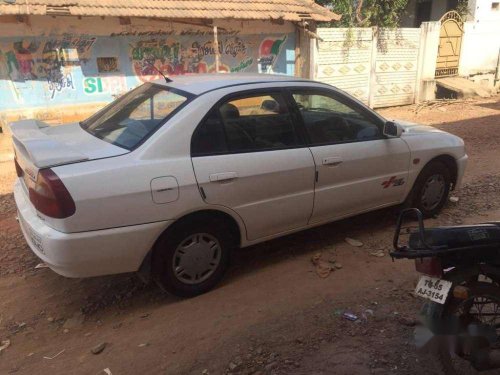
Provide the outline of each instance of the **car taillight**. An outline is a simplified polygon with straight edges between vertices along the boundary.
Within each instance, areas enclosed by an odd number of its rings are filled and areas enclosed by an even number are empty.
[[[55,173],[50,169],[43,169],[38,172],[38,174],[35,187],[29,189],[29,194],[30,200],[38,211],[47,216],[55,218],[65,218],[75,214],[75,204],[70,194],[63,183]]]
[[[14,158],[15,167],[16,171],[18,177],[22,178],[24,173],[18,162],[16,158]]]
[[[439,258],[434,257],[429,258],[415,259],[415,267],[417,272],[425,274],[431,276],[438,277],[438,278],[443,276],[443,271],[441,263]]]

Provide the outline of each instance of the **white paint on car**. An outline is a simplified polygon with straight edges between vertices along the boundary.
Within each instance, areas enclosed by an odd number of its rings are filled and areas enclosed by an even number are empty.
[[[247,246],[324,223],[379,208],[398,204],[404,201],[422,168],[436,156],[447,155],[456,161],[458,173],[457,186],[463,175],[467,158],[462,140],[456,136],[427,127],[398,123],[404,130],[401,137],[382,136],[381,124],[386,120],[355,99],[329,85],[285,76],[235,74],[231,75],[202,75],[174,77],[172,82],[156,81],[155,85],[184,93],[188,99],[135,146],[129,149],[112,144],[116,134],[106,141],[86,132],[78,123],[50,128],[32,119],[11,125],[19,167],[32,178],[20,177],[16,183],[14,193],[24,234],[32,250],[55,271],[65,276],[78,277],[136,271],[158,238],[170,225],[192,213],[203,210],[214,210],[230,215],[238,225],[241,234],[240,246]],[[287,100],[292,96],[320,95],[344,98],[378,124],[380,134],[376,137],[367,132],[359,140],[326,144],[314,144],[296,140],[293,146],[273,144],[270,149],[216,153],[198,156],[192,156],[192,136],[210,111],[228,96],[253,92],[265,97],[268,90],[280,92]],[[30,190],[34,189],[38,170],[50,168],[62,182],[74,201],[75,211],[70,217],[56,218],[42,214],[30,201]],[[297,109],[289,103],[290,108],[275,109],[276,104],[267,99],[262,101],[262,111],[277,111],[286,125],[290,120],[297,138]],[[146,132],[134,122],[135,132]],[[416,158],[421,159],[417,165],[411,162]]]

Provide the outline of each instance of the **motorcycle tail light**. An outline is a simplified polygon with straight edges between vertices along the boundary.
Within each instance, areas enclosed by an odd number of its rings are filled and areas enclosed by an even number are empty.
[[[453,294],[454,298],[463,300],[467,300],[469,297],[469,289],[465,287],[461,286],[455,286],[453,289]]]
[[[439,278],[443,276],[443,271],[441,263],[439,259],[440,258],[433,257],[429,258],[415,259],[415,267],[417,272],[425,274],[431,276]]]

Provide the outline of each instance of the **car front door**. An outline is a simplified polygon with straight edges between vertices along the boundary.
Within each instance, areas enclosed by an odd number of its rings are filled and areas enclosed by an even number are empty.
[[[310,223],[326,221],[343,217],[381,207],[399,203],[403,198],[408,174],[410,153],[407,145],[401,138],[387,138],[382,134],[383,121],[368,109],[346,96],[333,90],[310,90],[299,89],[290,91],[306,130],[317,169],[314,210]]]
[[[305,145],[295,128],[291,117],[290,106],[281,90],[267,90],[233,95],[222,100],[207,115],[194,132],[191,147],[192,160],[197,181],[205,201],[210,204],[228,207],[237,213],[244,221],[248,240],[254,240],[306,226],[312,213],[314,197],[315,164],[309,148]]]

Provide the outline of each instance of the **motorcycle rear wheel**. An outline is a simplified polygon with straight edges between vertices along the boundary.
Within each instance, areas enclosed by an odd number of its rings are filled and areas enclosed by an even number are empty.
[[[497,340],[493,347],[500,350],[500,291],[497,285],[485,282],[474,282],[466,285],[470,292],[470,297],[466,300],[461,300],[454,298],[444,306],[441,317],[452,316],[458,317],[461,321],[468,322],[467,325],[474,323],[479,323],[496,326]],[[499,374],[499,369],[478,372],[472,365],[469,359],[471,353],[464,351],[457,353],[456,348],[452,348],[449,341],[444,338],[439,338],[436,349],[433,353],[436,358],[438,367],[444,375],[470,375],[475,374],[488,375]],[[437,309],[442,309],[443,305],[433,306]]]

